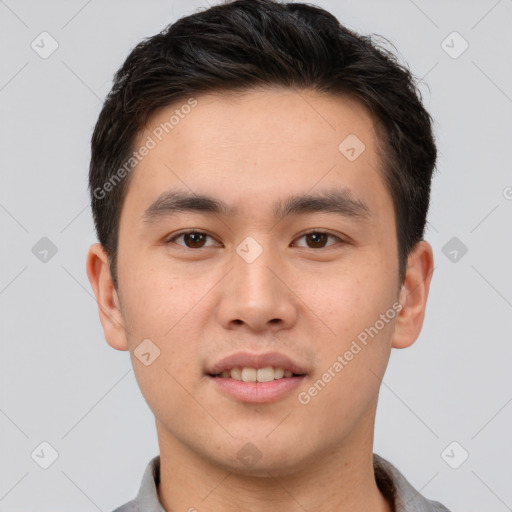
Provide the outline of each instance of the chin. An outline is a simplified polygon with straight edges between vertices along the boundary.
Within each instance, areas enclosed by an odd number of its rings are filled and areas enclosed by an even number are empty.
[[[220,461],[220,464],[224,469],[237,475],[241,475],[253,478],[258,478],[281,477],[296,473],[301,470],[302,464],[296,457],[277,457],[270,453],[265,454],[263,451],[260,459],[253,463],[240,461],[236,452],[229,456],[226,460]]]
[[[297,444],[293,441],[291,436],[277,436],[271,442],[266,433],[251,439],[246,435],[240,438],[231,439],[229,445],[214,453],[210,453],[210,459],[212,463],[234,474],[255,477],[284,476],[299,472],[303,466],[305,467],[309,458],[307,453],[298,453]]]

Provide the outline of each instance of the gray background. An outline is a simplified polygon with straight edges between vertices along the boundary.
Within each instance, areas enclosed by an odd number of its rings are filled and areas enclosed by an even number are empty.
[[[113,350],[105,342],[85,270],[86,251],[95,238],[86,189],[90,135],[114,73],[136,42],[161,30],[168,23],[207,4],[200,1],[51,1],[0,0],[0,136],[1,152],[0,220],[2,233],[0,292],[1,324],[0,386],[0,511],[108,511],[135,496],[145,465],[158,451],[153,418],[138,389],[127,353]],[[376,428],[375,451],[393,462],[424,495],[439,500],[455,512],[512,511],[511,464],[512,391],[511,387],[512,229],[511,117],[512,111],[512,1],[326,1],[316,3],[332,11],[344,24],[360,32],[382,34],[396,45],[401,57],[426,84],[420,85],[426,106],[433,115],[440,154],[426,239],[434,246],[436,265],[425,324],[419,340],[408,350],[394,351],[382,387]],[[58,49],[44,60],[30,45],[45,30],[58,42]],[[58,459],[46,470],[39,466],[52,461],[45,440],[58,452]],[[38,242],[46,236],[58,250],[53,256],[47,241]],[[464,43],[454,30],[470,45],[460,56]],[[462,464],[465,449],[470,455]]]

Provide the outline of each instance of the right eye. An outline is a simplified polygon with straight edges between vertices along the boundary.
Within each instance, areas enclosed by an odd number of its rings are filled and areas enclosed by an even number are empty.
[[[189,230],[174,235],[166,240],[166,244],[175,243],[183,247],[190,249],[200,249],[204,247],[210,247],[204,243],[207,238],[215,239],[209,235],[207,233],[195,230]],[[176,240],[182,239],[184,243],[177,243]]]

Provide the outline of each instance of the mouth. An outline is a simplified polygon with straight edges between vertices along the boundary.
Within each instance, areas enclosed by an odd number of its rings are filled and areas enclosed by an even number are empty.
[[[228,378],[246,382],[265,382],[298,376],[305,376],[308,372],[306,368],[295,362],[287,355],[276,352],[259,353],[245,352],[238,352],[229,355],[219,360],[214,364],[205,370],[206,374],[212,377],[221,378]]]
[[[276,401],[289,395],[308,375],[308,371],[283,354],[275,353],[259,354],[245,352],[233,354],[222,359],[208,369],[205,373],[216,389],[225,395],[239,402],[254,403],[267,403]]]

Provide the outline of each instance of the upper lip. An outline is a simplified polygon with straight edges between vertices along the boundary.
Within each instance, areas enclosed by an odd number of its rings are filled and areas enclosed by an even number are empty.
[[[307,373],[306,369],[302,367],[287,356],[276,352],[259,353],[241,352],[237,352],[224,357],[207,369],[206,373],[212,375],[216,375],[221,373],[225,370],[229,370],[235,367],[243,368],[244,367],[255,368],[257,369],[271,366],[275,368],[280,368],[292,371],[294,374],[303,375]]]

